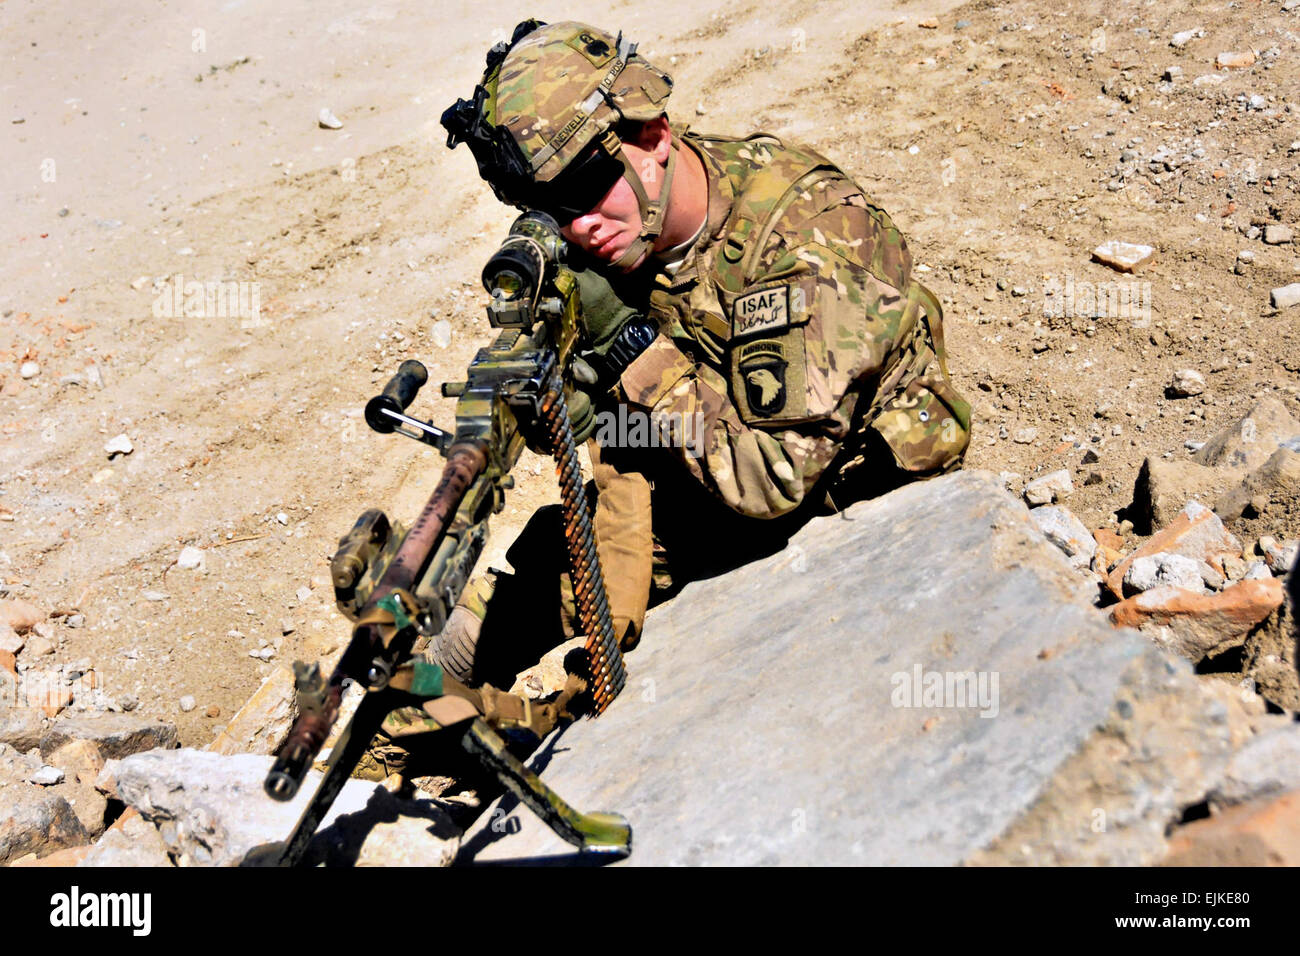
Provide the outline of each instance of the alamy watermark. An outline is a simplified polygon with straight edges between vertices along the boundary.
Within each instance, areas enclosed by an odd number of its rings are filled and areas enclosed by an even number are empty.
[[[1088,318],[1100,317],[1149,320],[1151,316],[1151,283],[1137,280],[1096,282],[1078,281],[1071,275],[1067,275],[1063,283],[1058,276],[1050,276],[1043,284],[1043,313],[1045,317]]]
[[[705,448],[705,432],[704,415],[698,412],[690,415],[676,412],[646,412],[620,403],[616,411],[603,411],[596,415],[594,436],[603,448],[635,448],[668,447],[684,448],[691,457],[698,458],[703,456]]]
[[[981,719],[997,717],[999,710],[999,671],[927,671],[917,662],[910,671],[895,672],[891,677],[891,704],[898,708],[978,708]]]
[[[192,317],[197,318],[239,318],[241,328],[254,328],[267,324],[261,319],[260,304],[260,283],[255,281],[187,280],[179,273],[154,286],[155,296],[152,306],[152,314],[158,318]]]

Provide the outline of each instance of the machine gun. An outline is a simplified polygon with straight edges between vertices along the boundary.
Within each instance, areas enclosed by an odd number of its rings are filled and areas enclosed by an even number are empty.
[[[365,409],[365,420],[380,433],[397,432],[437,448],[446,458],[445,468],[427,503],[409,529],[391,523],[381,510],[367,510],[343,538],[330,566],[339,608],[355,623],[350,642],[327,679],[318,664],[294,664],[299,714],[264,783],[267,795],[282,802],[294,798],[338,720],[346,680],[359,682],[367,692],[331,750],[322,781],[285,844],[276,847],[271,863],[296,865],[341,788],[392,710],[413,705],[422,709],[437,732],[459,733],[463,747],[561,837],[583,850],[622,857],[630,853],[631,831],[624,818],[614,814],[576,812],[510,753],[497,729],[523,726],[542,736],[579,701],[593,716],[603,711],[624,686],[626,676],[608,605],[563,387],[563,374],[574,355],[582,324],[577,279],[563,263],[565,247],[555,220],[542,212],[522,214],[483,271],[490,324],[500,332],[492,344],[476,353],[463,382],[443,384],[442,395],[457,398],[455,431],[449,433],[405,413],[429,375],[421,363],[408,360]],[[485,548],[489,516],[500,511],[513,480],[510,474],[526,442],[519,422],[540,424],[557,465],[570,570],[586,650],[569,668],[568,684],[556,702],[538,704],[488,688],[472,689],[412,652],[419,638],[439,635]]]

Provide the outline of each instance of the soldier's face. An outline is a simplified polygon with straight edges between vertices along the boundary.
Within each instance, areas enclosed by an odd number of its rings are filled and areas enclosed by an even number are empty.
[[[636,195],[625,177],[620,177],[596,206],[588,213],[578,217],[561,230],[565,238],[596,258],[607,263],[615,263],[637,239],[642,231],[642,220]],[[645,125],[637,142],[624,142],[622,148],[639,176],[650,200],[657,200],[662,188],[662,175],[671,143],[667,121],[662,119]],[[628,272],[638,269],[647,256],[648,252],[623,269]]]

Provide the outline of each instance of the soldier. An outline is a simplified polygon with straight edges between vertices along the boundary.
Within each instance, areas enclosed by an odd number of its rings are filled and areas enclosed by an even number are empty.
[[[807,519],[901,484],[958,468],[969,440],[969,407],[947,378],[939,303],[912,275],[912,258],[894,222],[840,169],[821,154],[761,133],[742,139],[700,134],[669,122],[666,110],[673,82],[623,38],[580,23],[543,24],[530,19],[488,53],[487,69],[471,101],[461,100],[444,114],[450,145],[467,142],[483,177],[503,202],[552,214],[562,226],[581,285],[588,345],[573,373],[569,405],[579,439],[592,435],[597,540],[617,630],[626,648],[636,644],[649,601],[672,593],[689,579],[715,574],[778,548]],[[542,509],[507,554],[517,573],[478,579],[429,653],[459,678],[505,685],[572,627],[571,601],[556,579],[565,563],[557,513]],[[539,634],[536,608],[550,604],[557,631]]]

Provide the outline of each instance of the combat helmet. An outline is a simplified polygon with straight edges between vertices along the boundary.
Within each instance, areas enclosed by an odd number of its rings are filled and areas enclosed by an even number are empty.
[[[638,174],[623,151],[616,131],[621,122],[646,122],[663,115],[672,86],[671,77],[638,55],[634,43],[584,24],[571,21],[551,24],[529,19],[517,25],[509,42],[498,43],[488,52],[486,69],[470,101],[460,99],[441,116],[449,148],[467,142],[483,177],[502,201],[523,209],[538,209],[553,215],[563,226],[594,208],[620,177],[626,179],[638,199],[643,232],[614,265],[623,269],[634,263],[659,235],[680,144],[674,138],[658,200],[650,201]]]

